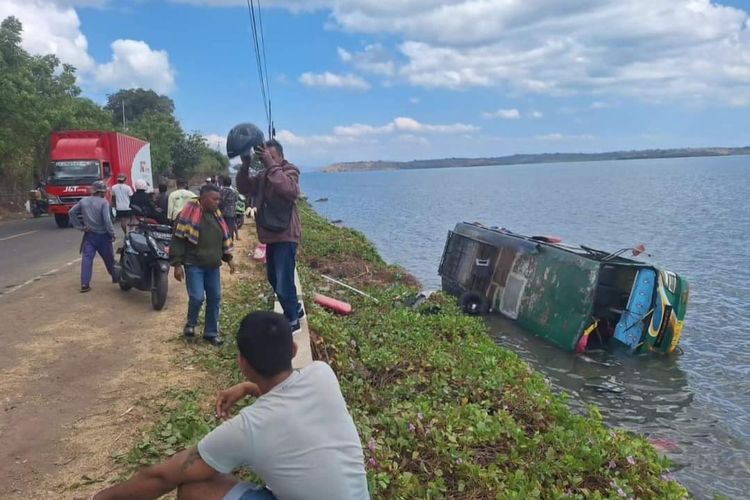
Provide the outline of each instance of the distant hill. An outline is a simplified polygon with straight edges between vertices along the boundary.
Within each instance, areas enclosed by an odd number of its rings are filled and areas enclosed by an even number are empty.
[[[365,161],[336,163],[322,169],[323,172],[331,173],[338,172],[389,170],[438,168],[489,166],[568,162],[672,158],[744,155],[750,155],[750,146],[743,147],[684,148],[676,149],[661,149],[634,151],[623,151],[599,153],[556,153],[534,154],[517,154],[508,156],[477,158],[449,158],[425,160],[415,160],[406,162],[386,161]]]

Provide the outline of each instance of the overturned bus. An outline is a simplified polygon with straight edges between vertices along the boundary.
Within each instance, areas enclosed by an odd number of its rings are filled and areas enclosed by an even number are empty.
[[[521,328],[544,338],[565,350],[581,352],[595,348],[622,347],[634,353],[671,353],[677,348],[683,327],[689,288],[684,278],[648,263],[623,257],[625,251],[632,250],[634,255],[644,251],[643,246],[610,253],[583,246],[566,245],[559,238],[544,236],[525,236],[500,228],[490,228],[477,223],[458,223],[448,235],[439,269],[443,290],[458,297],[460,306],[466,313],[477,314],[495,311],[517,322]]]

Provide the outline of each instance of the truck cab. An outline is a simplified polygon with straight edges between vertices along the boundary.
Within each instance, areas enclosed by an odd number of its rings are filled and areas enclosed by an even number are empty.
[[[109,188],[114,185],[119,174],[124,173],[127,178],[126,182],[132,186],[137,179],[144,179],[150,187],[153,186],[149,143],[117,132],[91,131],[62,131],[52,133],[48,172],[47,191],[49,199],[48,213],[54,217],[58,227],[69,227],[68,211],[79,201],[90,194],[90,186],[97,180],[104,181]],[[108,191],[106,196],[109,201],[112,194]]]

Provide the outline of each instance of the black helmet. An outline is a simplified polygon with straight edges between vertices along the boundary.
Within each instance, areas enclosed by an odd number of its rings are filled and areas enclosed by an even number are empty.
[[[227,154],[230,159],[241,155],[245,155],[249,154],[252,148],[264,144],[264,134],[258,127],[250,123],[241,123],[231,129],[227,137]]]

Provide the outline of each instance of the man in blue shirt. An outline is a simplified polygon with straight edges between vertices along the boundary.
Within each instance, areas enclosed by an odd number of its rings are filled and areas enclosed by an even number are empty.
[[[84,232],[82,245],[81,278],[81,293],[90,292],[90,282],[92,275],[93,260],[97,251],[103,259],[107,270],[112,277],[112,282],[116,283],[114,252],[112,243],[116,240],[110,212],[110,205],[104,198],[107,188],[103,181],[95,181],[92,186],[92,195],[79,201],[69,212],[69,217],[74,227]]]

